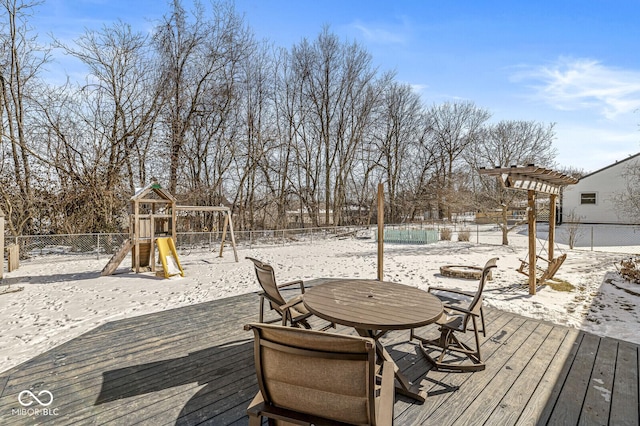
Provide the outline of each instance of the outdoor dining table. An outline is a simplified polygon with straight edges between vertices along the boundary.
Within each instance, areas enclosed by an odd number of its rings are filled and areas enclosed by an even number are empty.
[[[396,387],[397,392],[421,402],[426,399],[426,392],[413,390],[410,382],[402,373],[379,339],[388,331],[416,328],[435,322],[443,313],[443,305],[437,297],[423,290],[410,286],[392,282],[363,279],[329,279],[306,290],[303,297],[304,304],[309,311],[322,319],[355,328],[359,335],[373,338],[376,343],[377,355],[382,360],[391,362],[394,366],[394,372],[398,383]]]

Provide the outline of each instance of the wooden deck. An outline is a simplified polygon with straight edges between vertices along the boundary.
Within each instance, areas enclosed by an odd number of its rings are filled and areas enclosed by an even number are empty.
[[[257,390],[253,361],[252,333],[244,331],[242,325],[257,320],[258,296],[249,294],[108,323],[16,367],[0,374],[0,425],[56,424],[247,425],[245,409]],[[486,310],[488,336],[483,341],[483,353],[488,367],[483,372],[447,374],[431,370],[414,343],[407,342],[409,331],[389,333],[383,341],[408,378],[428,388],[428,400],[421,405],[397,395],[394,414],[396,425],[430,424],[447,425],[575,424],[596,425],[639,425],[638,370],[638,345],[596,336],[495,310]],[[26,393],[22,393],[22,403],[34,403],[24,408],[17,398],[25,389],[37,396],[41,391],[50,391],[54,401],[45,408]],[[43,404],[50,401],[47,393],[38,396]],[[349,329],[339,327],[338,332],[350,333]]]

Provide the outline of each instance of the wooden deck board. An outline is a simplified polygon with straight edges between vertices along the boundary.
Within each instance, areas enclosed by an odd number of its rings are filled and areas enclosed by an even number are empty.
[[[610,403],[613,384],[618,346],[616,342],[611,339],[602,338],[596,356],[594,367],[590,378],[579,424],[587,425],[594,424],[607,424],[609,417]]]
[[[399,424],[419,424],[433,420],[436,425],[441,417],[453,421],[450,409],[465,402],[458,399],[471,395],[471,387],[481,386],[480,380],[471,382],[472,376],[476,378],[488,378],[487,370],[480,372],[482,374],[468,373],[451,373],[441,372],[430,370],[427,377],[434,384],[429,390],[428,395],[437,397],[429,398],[421,405],[414,404],[409,408],[403,411],[397,418]],[[510,322],[507,316],[500,316],[505,321],[500,323],[501,327],[496,329],[495,335],[497,340],[487,339],[482,347],[485,359],[489,365],[493,365],[493,357],[498,348],[503,349],[508,343],[512,334],[526,322],[521,318],[511,318]],[[462,388],[466,391],[460,396],[459,392]],[[456,416],[460,415],[459,411]]]
[[[552,328],[551,326],[544,324],[539,324],[536,328],[523,343],[503,365],[497,371],[494,377],[485,386],[480,389],[480,392],[473,402],[469,404],[467,409],[456,420],[455,425],[468,425],[473,423],[482,424],[487,421],[502,399],[512,387],[521,373],[532,360],[532,357],[548,336]],[[496,362],[496,358],[492,358],[492,363]]]
[[[596,336],[585,333],[575,357],[572,363],[566,379],[549,420],[549,424],[578,424],[584,403],[585,396],[589,386],[590,378],[594,365],[599,344],[601,339]]]
[[[257,320],[258,298],[254,293],[107,323],[7,371],[0,372],[0,425],[57,424],[247,425],[246,407],[257,391],[253,358],[252,334],[243,330],[242,325]],[[487,369],[474,373],[447,373],[433,370],[413,342],[408,342],[409,331],[391,332],[382,339],[388,350],[408,379],[428,390],[428,400],[421,404],[401,396],[396,396],[395,423],[401,425],[424,424],[561,424],[621,424],[638,425],[639,377],[638,345],[599,337],[492,309],[486,309],[487,336],[480,339]],[[50,408],[55,408],[57,415],[21,415],[17,396],[23,389],[36,393],[46,389],[55,396]],[[351,329],[339,325],[335,332],[355,334]],[[432,325],[419,332],[433,333]],[[312,324],[323,325],[323,320],[313,319]],[[272,312],[267,318],[277,318]]]
[[[521,408],[526,406],[531,402],[536,390],[543,378],[545,372],[552,362],[563,342],[567,334],[566,330],[558,328],[553,328],[544,341],[533,354],[533,357],[522,370],[514,383],[508,390],[505,395],[491,414],[491,419],[497,424],[505,425],[510,424],[516,424],[520,418],[524,420],[528,414]],[[529,418],[529,424],[535,424],[537,419]]]
[[[519,418],[514,424],[520,426],[525,425],[544,424],[548,418],[553,409],[551,401],[555,401],[556,396],[562,389],[561,385],[557,385],[564,382],[563,370],[569,359],[572,359],[574,354],[578,347],[574,343],[580,334],[578,330],[572,329],[564,329],[566,335],[557,351],[549,364],[543,366],[544,373],[536,385],[532,395],[524,408],[522,409]],[[534,376],[530,379],[534,381],[539,378]]]
[[[445,403],[441,404],[437,409],[430,413],[421,413],[428,416],[424,419],[442,425],[452,425],[462,416],[467,417],[473,413],[465,409],[474,402],[493,379],[497,378],[501,369],[503,369],[505,364],[513,355],[530,337],[537,326],[537,323],[525,322],[521,326],[515,327],[509,338],[500,347],[500,351],[496,350],[490,357],[486,358],[487,365],[485,369],[477,374],[467,374],[474,377],[469,377],[460,387],[458,391],[450,393]],[[462,374],[450,374],[449,376],[459,376]],[[505,328],[509,328],[510,323]]]
[[[9,376],[0,376],[0,399],[3,395],[6,387],[6,385],[9,379]]]
[[[617,367],[614,380],[611,405],[611,413],[610,420],[611,424],[621,425],[636,426],[639,424],[638,413],[638,409],[640,401],[638,388],[640,379],[638,375],[638,347],[621,341],[618,348]]]

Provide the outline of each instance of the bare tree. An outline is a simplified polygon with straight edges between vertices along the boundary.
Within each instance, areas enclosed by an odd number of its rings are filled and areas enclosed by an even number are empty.
[[[631,164],[628,164],[622,174],[625,184],[624,190],[618,192],[613,195],[612,200],[619,215],[624,217],[627,220],[632,221],[635,223],[640,223],[640,161],[632,161]]]
[[[163,113],[164,133],[167,137],[169,156],[169,190],[175,194],[185,153],[184,147],[192,138],[195,123],[202,124],[201,116],[210,119],[203,123],[217,130],[216,137],[228,137],[235,132],[234,127],[226,125],[235,95],[239,63],[247,55],[246,44],[250,42],[250,36],[242,21],[231,5],[214,3],[213,16],[208,20],[200,3],[195,1],[193,13],[187,13],[180,0],[173,0],[172,10],[157,28],[153,38],[159,57],[160,68],[164,78]]]
[[[236,159],[239,183],[234,202],[238,209],[241,229],[252,229],[256,227],[256,215],[259,210],[265,219],[271,217],[269,226],[286,227],[286,212],[287,194],[286,189],[289,163],[286,157],[288,151],[284,151],[285,156],[284,160],[280,157],[281,147],[276,140],[276,110],[273,105],[274,74],[270,69],[273,65],[272,58],[268,55],[267,46],[263,44],[254,50],[242,66],[242,87],[243,101],[239,103],[239,124],[243,130],[241,142],[237,147]]]
[[[383,98],[383,108],[378,120],[379,131],[375,138],[377,147],[381,155],[380,164],[385,173],[389,203],[389,220],[393,223],[400,222],[400,215],[405,216],[410,213],[401,207],[400,194],[409,190],[405,186],[409,184],[408,174],[413,164],[412,156],[420,142],[422,120],[420,99],[418,94],[414,92],[410,86],[392,82],[385,88]]]
[[[121,21],[95,31],[87,31],[72,45],[54,44],[84,63],[89,71],[85,82],[49,88],[38,77],[48,54],[31,37],[25,20],[35,3],[0,0],[4,28],[0,35],[0,105],[1,131],[0,195],[14,233],[51,230],[70,232],[116,230],[130,193],[153,176],[169,180],[168,190],[190,204],[212,204],[230,201],[244,228],[288,226],[288,211],[295,208],[314,225],[325,223],[369,222],[377,182],[387,183],[391,221],[405,220],[421,210],[438,210],[441,218],[466,208],[471,188],[485,189],[480,199],[497,205],[513,203],[503,195],[489,191],[477,177],[467,172],[469,166],[551,161],[550,142],[554,133],[523,122],[503,122],[482,131],[490,113],[470,102],[447,103],[424,110],[411,87],[395,82],[392,72],[380,74],[372,64],[371,55],[357,43],[344,43],[325,27],[315,39],[302,41],[271,56],[267,45],[259,47],[231,4],[213,2],[210,13],[197,0],[189,12],[176,0],[148,38]]]
[[[451,219],[452,207],[456,202],[457,193],[455,189],[455,182],[456,168],[464,152],[470,147],[477,143],[484,123],[490,118],[490,114],[487,110],[477,107],[473,102],[466,102],[446,103],[432,107],[428,113],[429,125],[429,136],[438,151],[439,160],[439,166],[436,170],[436,192],[441,216]]]
[[[478,197],[477,201],[480,209],[485,210],[499,208],[501,213],[498,223],[502,231],[502,245],[508,245],[508,233],[520,223],[509,223],[511,219],[508,214],[512,209],[523,203],[523,192],[505,188],[493,177],[481,177],[476,174],[479,167],[508,167],[512,165],[519,165],[536,164],[540,166],[547,166],[552,165],[556,152],[552,145],[554,135],[553,124],[545,125],[532,121],[502,121],[496,124],[487,126],[474,148],[468,152],[466,159],[471,168],[476,185],[475,192]]]
[[[146,160],[155,122],[158,115],[159,98],[157,86],[158,82],[148,50],[147,37],[141,33],[135,33],[128,24],[118,22],[99,31],[88,30],[71,46],[55,43],[66,52],[79,59],[88,67],[89,73],[76,98],[83,104],[78,111],[92,136],[75,149],[90,149],[96,162],[82,169],[84,193],[96,210],[92,213],[95,218],[95,231],[116,230],[120,225],[112,221],[126,205],[127,194],[133,193],[136,187],[146,183]],[[59,142],[63,145],[70,142],[61,133]],[[93,146],[82,146],[92,140]],[[63,153],[69,149],[64,147]]]
[[[27,21],[33,10],[39,3],[14,0],[1,0],[0,5],[0,16],[2,28],[0,35],[0,115],[2,148],[2,196],[5,211],[9,218],[9,229],[16,234],[36,231],[33,221],[35,196],[34,191],[35,179],[32,168],[34,159],[31,154],[38,149],[30,139],[28,126],[33,99],[37,99],[40,82],[39,77],[43,67],[49,60],[49,50],[39,45]]]
[[[307,76],[311,67],[311,46],[304,40],[300,45],[292,47],[291,51],[284,49],[278,50],[275,65],[274,91],[273,96],[276,127],[277,150],[281,195],[292,198],[288,203],[292,209],[296,210],[300,226],[305,226],[305,217],[309,218],[313,226],[317,226],[319,222],[319,199],[320,177],[322,166],[319,156],[319,144],[307,135],[312,133],[309,124],[311,122],[312,110],[307,94]]]
[[[568,240],[569,248],[572,249],[574,248],[578,238],[583,234],[584,230],[582,226],[581,221],[584,217],[577,214],[573,208],[567,216],[567,220],[564,226],[565,230]]]
[[[300,218],[308,216],[312,226],[319,226],[321,177],[324,166],[322,159],[321,143],[318,133],[317,115],[310,100],[310,85],[309,80],[314,68],[314,54],[312,45],[307,40],[303,40],[298,44],[293,46],[285,59],[290,65],[282,64],[283,75],[276,95],[276,100],[282,96],[278,94],[282,89],[286,92],[278,103],[279,127],[279,137],[292,147],[294,151],[293,166],[291,181],[296,194],[299,199]]]
[[[371,127],[375,103],[379,95],[373,88],[377,71],[371,66],[371,56],[356,43],[344,44],[325,27],[313,44],[305,40],[293,47],[291,55],[292,69],[299,81],[300,107],[303,112],[298,118],[305,118],[297,129],[299,140],[297,151],[302,173],[299,183],[301,197],[306,200],[312,216],[316,216],[319,201],[325,204],[324,223],[341,223],[342,211],[347,201],[345,190],[349,172],[353,164],[357,147]]]

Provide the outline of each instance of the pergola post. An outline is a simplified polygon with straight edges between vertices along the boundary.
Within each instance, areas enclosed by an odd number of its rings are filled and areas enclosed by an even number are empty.
[[[556,219],[556,214],[557,194],[551,194],[550,197],[549,210],[549,222],[548,245],[548,260],[551,262],[554,258],[555,233]]]
[[[528,232],[529,236],[528,240],[529,244],[529,271],[528,276],[529,288],[529,292],[532,296],[536,294],[536,221],[535,200],[536,196],[535,190],[527,190],[528,198]]]

